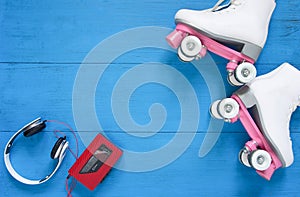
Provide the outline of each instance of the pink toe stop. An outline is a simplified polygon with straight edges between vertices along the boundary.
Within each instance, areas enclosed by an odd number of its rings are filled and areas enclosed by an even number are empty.
[[[177,30],[174,30],[173,32],[166,37],[166,39],[168,43],[172,48],[177,49],[179,46],[181,42],[185,36],[186,35],[182,32]]]

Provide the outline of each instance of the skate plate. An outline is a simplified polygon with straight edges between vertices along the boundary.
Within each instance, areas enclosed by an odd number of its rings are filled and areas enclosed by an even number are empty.
[[[182,40],[188,35],[193,35],[199,38],[203,44],[207,49],[208,50],[228,60],[229,60],[229,62],[226,67],[226,68],[230,73],[230,71],[234,71],[238,65],[238,63],[244,62],[245,61],[254,64],[255,60],[222,44],[200,33],[191,27],[187,25],[179,23],[174,31],[166,37],[166,39],[170,46],[176,49],[178,48]]]
[[[257,173],[261,176],[268,180],[270,180],[275,170],[283,166],[280,160],[271,147],[263,135],[263,133],[261,132],[251,116],[246,107],[240,98],[236,95],[232,95],[231,98],[235,100],[236,100],[240,107],[238,118],[236,117],[232,119],[231,120],[232,123],[238,120],[239,119],[246,130],[248,134],[252,140],[247,142],[245,146],[248,150],[253,151],[257,150],[257,148],[267,151],[270,155],[272,159],[271,165],[270,166],[267,170],[261,171],[257,170]]]

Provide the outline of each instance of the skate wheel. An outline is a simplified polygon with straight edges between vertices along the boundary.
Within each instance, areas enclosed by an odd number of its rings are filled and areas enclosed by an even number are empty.
[[[235,77],[236,76],[232,73],[229,73],[227,77],[227,79],[230,85],[235,86],[241,86],[245,84],[241,83],[238,81],[237,80]]]
[[[186,36],[182,41],[180,47],[182,51],[183,54],[189,57],[193,57],[197,56],[200,52],[202,48],[202,44],[200,40],[200,39],[195,36]]]
[[[254,79],[255,78],[257,73],[256,69],[253,64],[252,64],[248,62],[244,62],[240,64],[239,64],[237,68],[235,70],[235,76],[237,81],[241,83],[247,83]]]
[[[234,99],[230,98],[225,98],[227,99],[224,99],[218,103],[218,107],[217,108],[219,115],[225,119],[229,119],[233,118],[237,116],[239,111],[239,105]]]
[[[210,107],[210,112],[211,116],[217,119],[223,119],[223,117],[219,114],[218,109],[217,110],[219,103],[222,101],[220,100],[216,100],[218,101],[213,102],[211,106]]]
[[[270,155],[267,151],[263,150],[256,150],[249,154],[249,155],[248,159],[251,166],[257,170],[262,171],[266,170],[270,167],[272,160]]]
[[[183,51],[182,53],[180,46],[178,49],[178,56],[180,59],[181,60],[184,62],[190,62],[194,60],[196,58],[194,57],[189,57],[183,54]]]
[[[239,155],[239,161],[244,165],[248,167],[252,167],[251,166],[248,159],[250,152],[251,151],[248,151],[244,146],[244,148],[240,150]]]

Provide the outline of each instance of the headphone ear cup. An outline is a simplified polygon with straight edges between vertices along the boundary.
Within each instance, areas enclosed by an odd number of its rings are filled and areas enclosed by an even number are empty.
[[[64,145],[66,141],[66,137],[60,137],[56,142],[51,151],[51,154],[50,155],[52,159],[57,159],[60,154],[60,152],[61,152]]]
[[[39,123],[35,123],[33,124],[28,126],[23,133],[23,134],[25,137],[29,137],[43,130],[46,126],[46,125],[44,121]]]

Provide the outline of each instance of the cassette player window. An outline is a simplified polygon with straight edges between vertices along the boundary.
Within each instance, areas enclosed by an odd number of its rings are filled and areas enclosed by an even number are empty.
[[[93,154],[81,170],[80,173],[80,174],[93,173],[98,171],[99,169],[103,164],[109,157],[112,153],[112,150],[107,147],[103,143]]]

